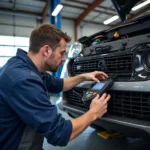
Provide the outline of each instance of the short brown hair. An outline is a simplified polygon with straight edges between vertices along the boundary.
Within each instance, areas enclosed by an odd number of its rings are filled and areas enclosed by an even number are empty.
[[[51,24],[42,24],[42,25],[34,29],[31,33],[30,38],[30,42],[29,51],[31,51],[35,53],[39,52],[40,48],[45,45],[49,45],[52,49],[54,51],[58,45],[61,39],[63,38],[66,42],[70,42],[71,41],[71,37],[69,36],[58,28]]]

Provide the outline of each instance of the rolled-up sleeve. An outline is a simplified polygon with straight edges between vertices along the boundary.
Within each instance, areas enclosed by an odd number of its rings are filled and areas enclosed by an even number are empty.
[[[56,106],[51,104],[46,95],[46,92],[43,85],[42,81],[39,80],[34,78],[27,78],[25,79],[21,79],[17,81],[17,82],[13,84],[12,89],[7,100],[10,106],[16,113],[25,124],[30,126],[31,127],[37,132],[41,134],[46,137],[48,142],[53,145],[66,146],[70,138],[72,131],[72,124],[70,120],[66,120],[60,115],[62,114],[58,114]]]
[[[46,83],[48,91],[52,93],[58,93],[62,91],[63,89],[63,83],[64,83],[62,78],[55,77],[50,75],[47,73],[45,75],[46,79]]]

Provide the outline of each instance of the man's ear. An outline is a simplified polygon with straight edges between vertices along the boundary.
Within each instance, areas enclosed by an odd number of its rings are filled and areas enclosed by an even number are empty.
[[[48,50],[48,55],[50,56],[52,54],[52,50],[50,46]]]
[[[44,45],[42,49],[43,55],[46,56],[46,57],[51,55],[52,54],[52,50],[50,46],[46,45]]]

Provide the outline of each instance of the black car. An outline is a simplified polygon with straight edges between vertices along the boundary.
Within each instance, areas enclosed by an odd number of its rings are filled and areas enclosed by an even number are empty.
[[[108,111],[102,118],[98,119],[93,123],[108,130],[118,131],[132,137],[143,137],[150,140],[150,14],[147,13],[130,22],[121,24],[120,26],[114,27],[110,29],[99,32],[88,37],[85,36],[79,39],[78,42],[72,45],[69,54],[67,61],[65,62],[61,76],[63,78],[74,76],[80,74],[95,71],[103,71],[109,75],[109,77],[114,78],[114,83],[107,93],[110,93],[112,98],[109,102],[108,107]],[[89,81],[80,84],[71,90],[62,93],[62,96],[60,97],[58,105],[60,109],[66,112],[73,117],[78,117],[86,112],[89,104],[85,105],[81,100],[84,92],[89,88],[93,81]],[[124,22],[131,9],[139,0],[112,0],[113,3],[122,21]]]

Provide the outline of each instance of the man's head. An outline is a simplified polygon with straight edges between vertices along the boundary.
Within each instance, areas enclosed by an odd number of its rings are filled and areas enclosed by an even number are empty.
[[[30,53],[32,53],[32,55],[40,55],[42,59],[44,70],[51,71],[55,72],[63,61],[65,61],[65,57],[64,54],[66,50],[66,43],[70,41],[71,39],[68,35],[57,28],[53,25],[49,24],[43,24],[32,31],[30,38],[29,54]]]

